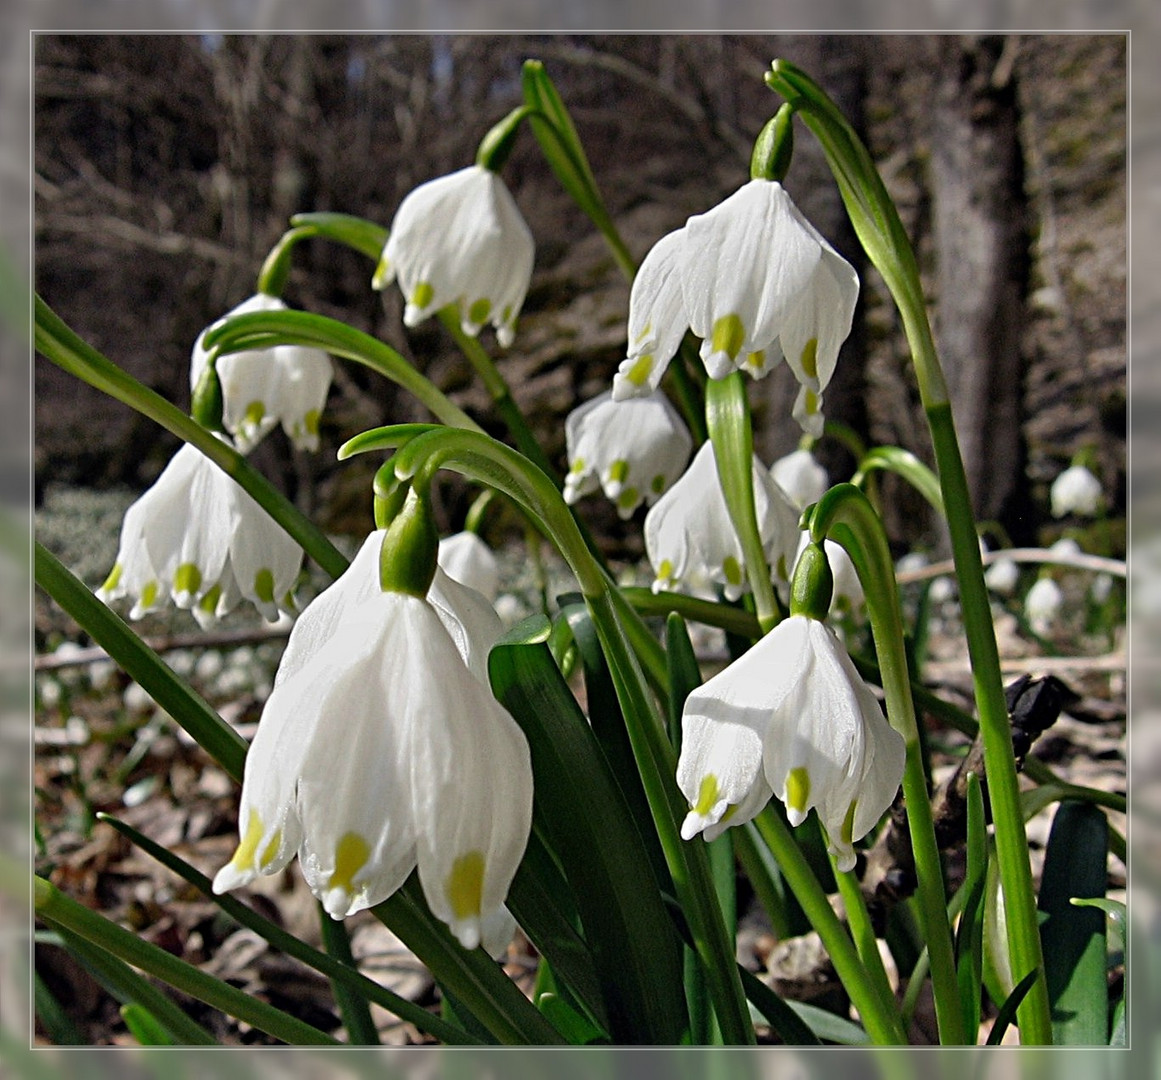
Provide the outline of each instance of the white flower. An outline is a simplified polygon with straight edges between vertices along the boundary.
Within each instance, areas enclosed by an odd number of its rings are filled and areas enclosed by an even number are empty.
[[[1082,465],[1074,465],[1060,473],[1052,484],[1050,491],[1050,501],[1053,515],[1058,518],[1073,514],[1084,516],[1095,516],[1101,505],[1102,490],[1100,482],[1094,474]]]
[[[834,631],[819,620],[796,614],[779,623],[745,654],[688,696],[684,709],[677,781],[691,808],[680,830],[686,840],[703,831],[709,841],[729,826],[753,819],[773,793],[784,802],[791,825],[802,823],[811,807],[816,807],[841,870],[854,867],[853,843],[864,836],[892,803],[902,778],[905,753],[903,738],[887,722],[874,695],[859,676]]]
[[[663,393],[617,402],[610,391],[606,391],[572,411],[566,419],[566,449],[570,467],[564,481],[563,498],[571,505],[582,496],[602,487],[607,497],[616,504],[620,516],[627,519],[643,501],[651,503],[670,487],[687,463],[693,442],[687,427]]]
[[[686,471],[649,511],[644,522],[645,547],[656,575],[652,591],[675,590],[712,596],[714,585],[721,585],[727,598],[738,599],[749,587],[741,546],[731,522],[719,481],[712,443],[705,442]],[[760,536],[775,579],[787,581],[798,541],[798,512],[755,456],[753,464],[754,493]]]
[[[463,531],[438,541],[438,564],[450,578],[477,591],[490,602],[494,602],[499,592],[499,565],[495,554],[475,532]]]
[[[1014,560],[1002,557],[991,563],[984,575],[985,583],[989,589],[1001,595],[1012,595],[1018,583],[1020,573],[1018,564]]]
[[[312,451],[319,449],[319,417],[325,405],[333,373],[331,360],[323,350],[293,345],[281,345],[268,349],[245,351],[218,357],[216,366],[223,394],[223,426],[233,436],[240,452],[247,453],[280,422],[295,446]],[[224,317],[251,312],[286,310],[286,305],[278,298],[264,294],[257,294],[235,307]],[[208,355],[203,346],[204,330],[193,347],[190,375],[191,388],[196,388],[207,363]]]
[[[832,376],[841,344],[849,333],[859,288],[857,273],[802,216],[780,183],[753,179],[708,213],[689,218],[685,226],[661,239],[643,260],[631,290],[628,332],[628,354],[614,381],[615,399],[655,390],[687,327],[702,339],[701,356],[710,377],[719,378],[735,370],[745,370],[755,377],[762,376],[783,355],[802,386],[794,414],[806,431],[821,434],[821,395]]]
[[[826,469],[817,461],[809,450],[798,449],[774,462],[770,470],[773,478],[801,511],[818,501],[830,486]]]
[[[496,173],[479,165],[473,165],[423,184],[407,195],[398,208],[372,285],[380,290],[397,278],[406,303],[403,322],[411,328],[434,312],[450,304],[457,304],[464,332],[474,336],[490,320],[503,347],[513,344],[516,320],[528,290],[534,258],[534,239],[507,187]]]
[[[378,590],[377,553],[384,533],[371,536],[345,574],[308,607],[296,625],[246,761],[239,823],[241,842],[233,858],[214,878],[214,891],[223,892],[284,868],[297,852],[306,882],[333,918],[342,918],[390,897],[416,867],[430,910],[450,927],[465,948],[474,948],[501,921],[504,899],[526,845],[531,825],[532,775],[526,738],[483,681],[486,652],[500,632],[498,618],[477,595],[468,622],[459,622],[445,601],[471,592],[437,571],[433,589],[444,593],[444,607],[409,594]],[[473,620],[486,608],[492,617],[486,628]]]
[[[1052,578],[1042,577],[1035,582],[1025,597],[1025,614],[1034,631],[1039,634],[1047,633],[1059,615],[1063,605],[1063,594],[1060,588]]]
[[[231,478],[192,445],[186,444],[178,451],[158,479],[125,513],[116,564],[96,595],[106,602],[127,596],[135,601],[128,617],[135,619],[164,605],[168,596],[180,608],[188,608],[203,627],[230,611],[244,598],[252,602],[270,622],[278,619],[280,610],[293,613],[295,609],[291,593],[301,566],[303,549]]]

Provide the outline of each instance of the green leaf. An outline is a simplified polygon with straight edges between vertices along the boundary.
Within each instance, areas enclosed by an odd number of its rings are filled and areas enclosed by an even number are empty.
[[[500,643],[493,648],[488,662],[494,692],[525,732],[530,745],[538,811],[571,888],[602,986],[612,1035],[617,1043],[677,1043],[685,1026],[684,1008],[678,993],[681,984],[679,943],[652,874],[643,870],[650,865],[646,850],[597,740],[545,645]]]
[[[816,1040],[843,1045],[866,1045],[871,1041],[867,1032],[858,1024],[820,1008],[803,1002],[791,1001],[786,1005],[810,1028]]]
[[[974,1044],[979,1029],[982,989],[982,950],[984,905],[988,852],[985,813],[979,777],[974,771],[967,776],[967,863],[965,881],[963,887],[966,898],[955,942],[958,980],[964,1018],[964,1031],[968,1041]]]
[[[986,1042],[988,1046],[999,1046],[1007,1030],[1015,1018],[1018,1008],[1038,978],[1039,972],[1034,969],[1026,974],[1014,988],[1001,1005]]]
[[[547,992],[539,996],[536,1001],[537,1008],[566,1036],[571,1045],[585,1045],[608,1042],[608,1037],[604,1031],[572,1008],[565,1000],[555,993]]]
[[[1108,1022],[1107,948],[1105,915],[1101,910],[1074,905],[1073,898],[1102,898],[1107,883],[1108,822],[1100,809],[1084,802],[1063,801],[1057,809],[1047,845],[1037,908],[1044,914],[1041,933],[1055,1045],[1108,1045]]]
[[[943,500],[938,478],[930,468],[911,452],[901,448],[880,446],[873,449],[860,460],[857,472],[851,482],[861,487],[865,477],[875,470],[890,471],[901,477],[919,492],[940,515],[944,516]]]
[[[819,1045],[820,1039],[817,1033],[794,1006],[780,998],[772,989],[746,969],[739,968],[746,999],[754,1006],[786,1045]],[[861,1041],[866,1043],[867,1039],[864,1031]]]
[[[176,1045],[163,1026],[148,1010],[136,1003],[128,1003],[120,1007],[120,1014],[130,1032],[141,1046],[169,1046]]]
[[[111,610],[45,548],[36,541],[34,558],[36,583],[78,622],[106,652],[117,663],[235,780],[241,781],[247,743],[221,716],[191,689]]]

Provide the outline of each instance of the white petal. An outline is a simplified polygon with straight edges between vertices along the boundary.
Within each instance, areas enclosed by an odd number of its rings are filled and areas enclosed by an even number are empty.
[[[438,565],[427,599],[458,652],[462,661],[478,679],[488,686],[487,661],[489,652],[504,632],[503,624],[491,603],[479,592],[451,578]]]
[[[239,591],[259,609],[268,621],[277,621],[285,596],[292,590],[302,565],[303,551],[297,542],[277,523],[238,485],[231,480],[228,490],[233,503],[236,523],[230,546],[230,563]]]
[[[810,450],[798,449],[774,462],[770,469],[772,477],[800,510],[817,501],[829,487],[829,478],[825,468],[817,462]]]
[[[499,588],[499,566],[495,554],[476,533],[464,531],[439,540],[438,563],[450,578],[479,592],[490,602],[495,601]]]
[[[275,411],[286,433],[299,448],[313,451],[319,449],[318,420],[324,408],[333,374],[333,366],[329,356],[321,350],[296,346],[280,346],[275,350],[278,370],[277,401]]]

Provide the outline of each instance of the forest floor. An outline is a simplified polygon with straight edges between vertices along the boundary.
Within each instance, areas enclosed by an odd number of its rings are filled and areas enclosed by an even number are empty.
[[[143,832],[211,878],[237,845],[237,787],[227,774],[107,659],[54,603],[38,590],[35,602],[36,686],[34,789],[36,871],[75,899],[136,932],[140,937],[342,1039],[346,1039],[328,980],[225,917],[216,904],[134,846],[95,814],[106,813]],[[1123,633],[1091,633],[1082,626],[1050,642],[1032,637],[1014,609],[997,607],[997,630],[1007,683],[1021,673],[1057,675],[1079,698],[1034,745],[1031,755],[1072,783],[1123,793],[1126,788],[1126,696]],[[250,609],[204,635],[185,612],[149,618],[134,626],[247,740],[253,735],[285,641],[288,625],[268,626]],[[779,941],[759,907],[740,892],[738,959],[785,997],[849,1015],[849,1005],[812,933]],[[101,1045],[134,1043],[113,998],[81,964],[39,927],[35,969],[62,1013],[52,1031],[38,1024],[38,1041]],[[37,537],[91,586],[99,585],[115,558],[120,518],[131,497],[51,488],[37,517]],[[439,993],[428,971],[383,924],[366,911],[348,920],[352,949],[362,972],[416,1003],[437,1010]],[[970,678],[952,598],[933,609],[923,675],[927,687],[970,712]],[[296,936],[319,947],[319,911],[294,862],[286,871],[257,881],[244,892],[246,902]],[[192,999],[176,995],[184,1009],[224,1044],[268,1044],[270,1037]],[[503,614],[513,622],[535,603],[536,590],[524,557],[505,558]],[[927,718],[935,784],[953,773],[969,742],[966,737]],[[530,992],[536,968],[536,950],[518,933],[503,966]],[[374,1006],[372,1011],[385,1045],[409,1045],[426,1041],[415,1027]],[[1039,875],[1053,807],[1029,821],[1028,835],[1034,870]],[[694,636],[707,669],[724,661],[724,641],[713,632]],[[910,1035],[915,1044],[935,1041],[930,1009],[921,1000]],[[1109,855],[1108,894],[1124,900],[1125,865]],[[550,562],[550,593],[568,588],[567,577]],[[1124,836],[1125,816],[1110,812],[1110,824]],[[900,984],[888,953],[889,974]]]

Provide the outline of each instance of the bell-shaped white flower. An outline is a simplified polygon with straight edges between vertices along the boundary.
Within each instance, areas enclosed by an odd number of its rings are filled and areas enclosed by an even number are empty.
[[[438,564],[448,577],[478,592],[491,602],[496,600],[499,591],[500,571],[496,555],[475,532],[463,531],[440,540],[438,550]]]
[[[1060,615],[1064,601],[1063,593],[1059,585],[1050,577],[1041,577],[1033,585],[1025,597],[1025,614],[1029,623],[1035,632],[1042,635],[1048,633]]]
[[[801,510],[818,501],[829,487],[828,473],[809,450],[800,448],[780,458],[773,463],[770,470],[773,478],[796,506]]]
[[[306,882],[333,918],[342,918],[388,898],[417,866],[428,905],[468,949],[488,937],[491,948],[512,928],[502,906],[531,828],[532,778],[528,744],[518,725],[493,697],[485,680],[486,653],[501,632],[498,618],[484,599],[437,570],[428,599],[378,588],[378,557],[383,531],[370,536],[346,573],[308,607],[294,628],[246,762],[239,825],[241,841],[233,858],[214,877],[214,891],[221,893],[283,869],[297,852]]]
[[[1091,517],[1098,513],[1102,500],[1102,488],[1099,480],[1090,470],[1081,465],[1072,465],[1057,476],[1050,489],[1050,497],[1051,509],[1054,517],[1060,518],[1072,514]]]
[[[243,598],[253,603],[270,622],[278,619],[280,611],[295,613],[291,593],[301,567],[303,550],[237,483],[193,446],[183,445],[154,484],[125,512],[116,563],[96,595],[106,602],[129,596],[134,602],[128,616],[134,619],[163,606],[170,598],[179,608],[188,608],[203,626],[232,610]]]
[[[249,350],[218,357],[216,368],[223,395],[223,426],[233,437],[240,452],[247,453],[279,423],[297,447],[313,451],[318,449],[320,416],[325,405],[333,373],[332,361],[323,350],[301,346],[281,345],[269,349]],[[259,293],[233,308],[225,317],[252,312],[287,310],[280,298]],[[191,389],[196,388],[208,362],[203,332],[196,341],[192,352],[190,375]]]
[[[749,587],[741,546],[731,521],[719,480],[712,443],[706,442],[698,451],[688,469],[650,509],[644,523],[646,553],[656,574],[652,591],[672,590],[712,596],[715,586],[721,586],[727,599],[738,599]],[[798,511],[755,456],[753,464],[754,495],[759,532],[775,580],[788,580],[798,540]]]
[[[617,508],[620,517],[627,519],[643,501],[651,504],[672,485],[687,463],[693,440],[688,429],[665,395],[659,392],[618,402],[608,390],[572,411],[566,419],[566,450],[570,468],[564,480],[563,497],[570,505],[600,486]]]
[[[516,321],[529,287],[534,259],[534,239],[507,187],[496,173],[480,165],[474,165],[422,184],[406,196],[398,208],[372,285],[380,290],[397,279],[405,300],[404,323],[411,328],[446,305],[456,304],[464,332],[475,336],[488,321],[495,327],[500,344],[508,348],[514,339]]]
[[[1018,564],[1013,559],[1001,557],[992,562],[988,567],[984,576],[986,586],[992,591],[1003,596],[1009,596],[1014,592],[1019,581],[1020,573]]]
[[[614,397],[620,399],[655,390],[687,327],[702,340],[701,357],[710,377],[719,378],[738,369],[760,378],[783,355],[802,386],[794,414],[807,432],[821,434],[821,397],[833,373],[840,347],[850,331],[859,288],[857,273],[802,216],[780,183],[758,179],[749,182],[711,211],[690,218],[684,227],[662,238],[642,263],[631,290],[627,357],[614,380]]]
[[[677,781],[691,808],[680,830],[686,840],[702,832],[709,841],[729,826],[744,823],[759,813],[772,793],[784,802],[791,824],[801,824],[811,807],[816,808],[841,871],[854,867],[854,843],[867,833],[893,801],[902,778],[905,753],[904,738],[889,725],[874,695],[860,677],[833,629],[807,615],[793,615],[779,623],[744,655],[689,695],[684,706]]]

